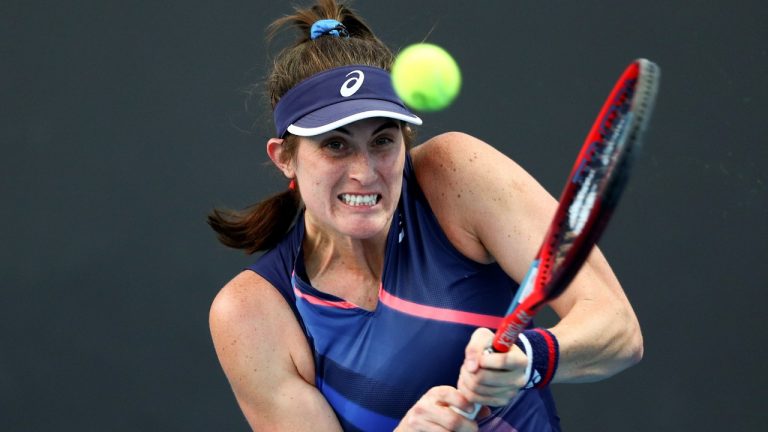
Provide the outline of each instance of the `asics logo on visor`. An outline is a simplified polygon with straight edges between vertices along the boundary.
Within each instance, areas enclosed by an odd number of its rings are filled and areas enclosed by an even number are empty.
[[[348,97],[353,95],[357,92],[364,82],[365,76],[363,72],[359,70],[355,70],[345,75],[348,77],[353,74],[356,75],[350,78],[345,81],[340,89],[340,94],[344,97]]]

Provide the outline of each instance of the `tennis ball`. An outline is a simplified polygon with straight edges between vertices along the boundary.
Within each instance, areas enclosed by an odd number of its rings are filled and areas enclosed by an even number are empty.
[[[461,72],[456,62],[448,52],[437,45],[426,43],[417,43],[407,47],[398,54],[393,64],[391,73],[393,86],[396,92],[406,105],[416,110],[425,112],[441,110],[450,105],[458,94],[461,86]]]

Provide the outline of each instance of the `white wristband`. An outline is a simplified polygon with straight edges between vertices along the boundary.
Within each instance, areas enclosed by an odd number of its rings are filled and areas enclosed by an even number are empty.
[[[525,371],[525,384],[521,389],[527,389],[532,388],[535,384],[531,378],[531,376],[533,369],[533,349],[527,337],[521,332],[518,336],[518,340],[522,343],[525,349],[525,353],[527,357],[528,362]]]

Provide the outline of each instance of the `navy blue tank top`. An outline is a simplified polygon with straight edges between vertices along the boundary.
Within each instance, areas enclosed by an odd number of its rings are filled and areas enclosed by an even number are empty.
[[[518,286],[497,264],[482,265],[467,258],[454,248],[440,227],[415,178],[411,159],[407,156],[401,198],[388,234],[382,279],[376,309],[370,312],[342,299],[313,288],[305,272],[302,251],[304,232],[303,214],[278,246],[264,254],[249,268],[262,276],[279,290],[293,310],[313,350],[316,370],[316,385],[333,408],[345,431],[392,431],[410,407],[430,388],[439,385],[456,385],[465,347],[477,326],[496,330]],[[549,388],[523,391],[507,406],[494,409],[491,415],[478,422],[483,431],[558,431],[559,422]]]

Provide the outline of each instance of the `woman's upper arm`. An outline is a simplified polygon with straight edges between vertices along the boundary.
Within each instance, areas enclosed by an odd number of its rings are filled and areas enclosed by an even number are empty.
[[[512,160],[489,145],[469,135],[454,132],[441,135],[414,149],[414,162],[419,183],[446,234],[454,245],[465,255],[478,262],[498,262],[510,276],[519,281],[523,278],[531,261],[537,252],[541,239],[557,203],[537,182]]]
[[[556,200],[531,176],[509,158],[476,138],[460,133],[448,133],[428,141],[423,149],[415,148],[413,158],[418,180],[446,235],[462,253],[478,262],[496,261],[516,282],[522,280],[538,250],[557,206]],[[554,329],[564,350],[573,347],[580,351],[586,344],[593,347],[595,352],[608,352],[615,363],[601,362],[593,371],[583,368],[573,371],[561,364],[558,373],[563,379],[608,375],[637,360],[642,354],[642,338],[635,315],[616,277],[600,251],[595,248],[568,289],[550,304],[561,320]]]
[[[297,431],[324,430],[341,430],[338,422],[330,406],[314,385],[314,371],[311,354],[303,333],[290,308],[275,288],[260,276],[250,271],[245,271],[228,283],[216,297],[211,307],[209,322],[216,353],[242,410],[253,430]]]
[[[496,261],[514,280],[521,281],[538,250],[557,206],[556,200],[529,174],[512,160],[489,145],[471,136],[460,133],[447,133],[427,142],[424,149],[415,148],[414,162],[419,182],[445,232],[457,248],[467,256],[479,262]],[[600,251],[590,256],[584,273],[592,283],[577,283],[552,305],[561,317],[565,315],[577,298],[594,296],[603,289],[624,299],[621,287]]]

